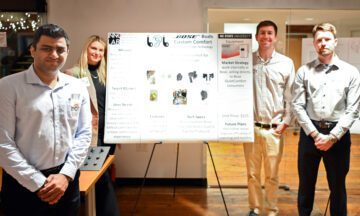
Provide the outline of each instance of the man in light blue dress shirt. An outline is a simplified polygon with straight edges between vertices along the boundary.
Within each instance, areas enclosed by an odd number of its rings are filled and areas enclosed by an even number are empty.
[[[1,196],[4,210],[6,215],[77,215],[80,203],[79,181],[79,168],[85,159],[91,139],[91,115],[88,94],[85,86],[78,80],[59,71],[65,62],[69,51],[69,39],[65,31],[57,25],[48,24],[42,26],[35,32],[33,42],[30,50],[35,62],[27,70],[4,78],[0,80],[0,165],[4,170]]]

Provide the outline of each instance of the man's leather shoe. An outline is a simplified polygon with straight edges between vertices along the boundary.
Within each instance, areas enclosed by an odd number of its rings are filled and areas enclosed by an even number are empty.
[[[248,215],[249,216],[257,216],[260,215],[254,212],[256,211],[252,210],[251,210]]]

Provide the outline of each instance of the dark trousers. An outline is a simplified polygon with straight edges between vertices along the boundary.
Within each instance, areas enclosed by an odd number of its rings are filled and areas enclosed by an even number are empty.
[[[3,172],[1,197],[2,199],[2,204],[4,211],[5,215],[10,216],[22,216],[26,215],[49,216],[73,216],[78,215],[80,204],[79,179],[80,172],[78,171],[73,181],[69,183],[69,185],[63,197],[59,201],[59,202],[53,205],[49,205],[48,203],[44,202],[37,196],[36,192],[32,192],[20,185],[15,179],[5,172]],[[54,169],[49,172],[43,173],[46,176],[53,174],[59,173],[60,169]]]
[[[301,128],[298,152],[298,163],[299,181],[298,204],[299,216],[309,216],[312,212],[314,200],[315,187],[317,179],[319,164],[322,158],[326,171],[328,184],[330,191],[330,214],[333,216],[343,216],[347,215],[347,200],[345,180],[346,180],[346,176],[349,170],[350,158],[350,148],[351,144],[350,133],[348,132],[336,143],[327,151],[321,151],[317,149],[311,136],[307,136]],[[317,128],[321,134],[329,134],[330,129],[323,129]]]
[[[113,184],[110,177],[109,170],[107,170],[103,174],[98,181],[95,186],[96,206],[96,214],[102,216],[119,216],[120,214],[117,201],[116,195]]]
[[[95,185],[95,190],[96,210],[96,214],[102,216],[119,216],[120,214],[115,191],[114,186],[111,180],[109,169],[104,172],[104,173],[100,178]],[[109,154],[109,155],[113,155],[115,152],[116,145],[112,144],[106,144],[103,142],[104,138],[104,134],[103,131],[105,131],[99,127],[98,141],[97,145],[100,146],[106,146],[110,147]]]

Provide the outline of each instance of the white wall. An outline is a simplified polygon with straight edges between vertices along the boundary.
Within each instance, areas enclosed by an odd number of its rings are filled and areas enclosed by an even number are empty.
[[[82,45],[87,37],[93,34],[98,34],[106,38],[108,32],[203,32],[203,28],[201,0],[88,0],[48,0],[48,23],[55,23],[63,27],[68,33],[71,40],[70,53],[65,68],[71,67],[76,62],[81,50]],[[143,177],[149,157],[152,149],[152,145],[140,144],[142,145],[122,145],[121,149],[117,150],[116,165],[118,177]],[[185,144],[180,146],[178,173],[178,178],[204,178],[206,175],[206,165],[203,148],[203,144]],[[153,158],[148,175],[148,177],[153,177],[166,178],[175,176],[176,148],[176,144],[163,144],[157,146]]]
[[[202,15],[201,0],[108,0],[104,1],[100,0],[48,0],[48,23],[52,22],[61,25],[69,34],[72,44],[67,66],[71,66],[76,62],[85,39],[92,34],[98,34],[106,38],[108,32],[179,32],[202,32]]]
[[[334,9],[360,9],[360,0],[289,0],[285,1],[279,0],[243,0],[239,1],[231,0],[104,0],[48,0],[48,22],[61,25],[69,33],[71,40],[70,54],[65,68],[72,66],[79,56],[82,44],[86,38],[92,34],[98,34],[106,38],[107,32],[115,31],[124,32],[206,32],[207,8],[289,8]],[[152,146],[148,145],[123,145],[121,151],[117,150],[117,177],[142,177],[144,173],[148,159],[150,155]],[[180,146],[180,154],[178,176],[182,178],[202,178],[206,176],[206,170],[205,149],[202,144],[185,144]],[[174,176],[176,155],[176,144],[165,144],[156,148],[148,177],[156,177],[165,178]]]

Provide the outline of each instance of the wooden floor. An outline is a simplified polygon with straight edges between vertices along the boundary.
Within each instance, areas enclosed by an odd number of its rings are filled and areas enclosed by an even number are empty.
[[[122,216],[128,216],[132,215],[143,216],[226,216],[226,213],[219,189],[218,189],[213,167],[209,156],[208,159],[208,178],[209,188],[189,187],[176,188],[175,199],[173,196],[173,187],[145,187],[135,212],[133,210],[139,189],[138,187],[117,187],[117,195]],[[216,167],[223,190],[229,214],[232,216],[245,216],[248,212],[248,208],[246,183],[246,171],[242,145],[227,143],[212,143],[210,144]],[[291,189],[287,191],[283,190],[279,190],[279,203],[280,215],[288,216],[297,215],[297,209],[296,205],[298,184],[297,161],[298,130],[288,130],[285,135],[285,146],[283,158],[281,163],[280,176],[281,186],[287,186]],[[347,178],[348,200],[348,216],[360,216],[360,135],[352,135],[351,162],[350,171]],[[321,166],[319,173],[316,192],[313,215],[323,215],[325,210],[329,194],[324,168]]]
[[[242,144],[222,143],[210,143],[212,153],[221,184],[227,186],[243,186],[247,184],[246,175],[246,168]],[[285,132],[284,143],[284,150],[282,160],[280,166],[280,181],[282,185],[287,185],[293,189],[298,189],[297,157],[299,134],[297,130],[290,129]],[[350,170],[347,176],[347,189],[353,189],[360,190],[360,135],[352,135],[351,155],[350,164]],[[318,176],[317,189],[323,190],[328,188],[326,177],[326,173],[324,167],[321,162]],[[208,171],[208,181],[209,185],[217,185],[213,167],[208,155],[207,167]]]
[[[139,188],[137,187],[122,187],[117,189],[117,196],[121,213],[122,216],[209,216],[227,216],[219,189],[215,188],[182,187],[176,188],[175,199],[173,196],[173,187],[145,187],[143,190],[135,212],[133,212]],[[241,188],[224,188],[223,192],[226,202],[228,210],[230,216],[244,216],[248,214],[247,193],[247,189]],[[296,206],[297,190],[279,190],[279,215],[288,216],[298,215]],[[348,193],[348,216],[360,216],[360,193],[349,190]],[[328,196],[328,191],[316,191],[316,197],[314,207],[313,215],[319,216],[324,214],[325,209]]]
[[[134,212],[133,210],[138,196],[139,187],[119,186],[116,189],[117,198],[121,214],[121,216],[227,216],[219,189],[215,188],[185,187],[177,187],[173,198],[173,187],[148,187],[143,188],[138,204]],[[246,216],[248,211],[247,196],[247,189],[243,188],[223,188],[223,193],[225,198],[229,216]],[[289,191],[279,190],[279,216],[293,216],[298,215],[296,207],[297,190],[291,189]],[[359,191],[348,190],[348,216],[360,216],[360,195]],[[323,215],[325,210],[328,194],[327,190],[317,190],[316,195],[314,209],[312,216],[319,216]],[[0,209],[0,215],[3,215],[1,211]]]
[[[129,186],[119,186],[116,188],[117,198],[122,216],[227,216],[224,206],[214,173],[213,166],[208,156],[208,178],[209,188],[193,187],[178,187],[173,198],[173,187],[152,187],[148,186],[144,188],[136,209],[137,210],[133,211],[137,198],[139,187]],[[245,216],[248,210],[245,161],[243,155],[242,145],[227,143],[212,143],[210,144],[215,163],[219,176],[227,206],[229,215],[234,216]],[[279,190],[279,203],[280,215],[287,216],[298,215],[296,206],[298,178],[296,165],[297,163],[297,151],[298,135],[297,131],[290,130],[286,132],[284,153],[280,171],[281,186],[287,185],[291,189],[287,191],[283,190]],[[347,178],[348,206],[348,216],[360,216],[360,135],[353,135],[352,139],[350,171]],[[322,166],[319,172],[313,215],[319,216],[324,214],[325,209],[329,194],[324,169]]]

